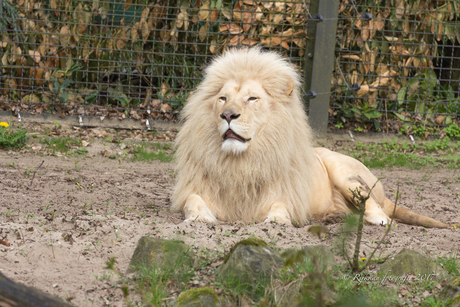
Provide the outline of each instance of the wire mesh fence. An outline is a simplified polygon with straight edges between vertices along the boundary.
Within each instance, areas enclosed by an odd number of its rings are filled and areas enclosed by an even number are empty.
[[[460,1],[404,0],[354,0],[344,0],[340,4],[337,36],[335,72],[332,82],[332,101],[330,113],[335,127],[362,130],[371,130],[408,133],[423,136],[440,131],[439,127],[454,124],[459,120],[460,102],[459,98],[460,60]],[[372,20],[355,19],[358,10],[361,14],[366,12],[372,15]]]
[[[0,110],[38,114],[97,116],[103,118],[132,118],[145,123],[147,119],[162,120],[174,120],[187,98],[199,82],[204,68],[211,58],[229,47],[260,45],[284,53],[301,71],[305,66],[305,52],[312,39],[307,38],[309,22],[313,22],[308,9],[311,1],[201,0],[187,1],[159,0],[155,2],[144,0],[83,0],[5,0],[0,2]],[[459,1],[423,0],[340,0],[338,18],[323,22],[338,22],[333,77],[331,81],[329,120],[331,129],[351,129],[361,131],[405,132],[425,135],[459,121],[460,37],[460,5]]]
[[[4,17],[0,22],[1,37],[0,46],[2,51],[0,89],[2,95],[0,109],[36,113],[55,113],[62,116],[71,115],[94,116],[123,119],[127,117],[144,120],[148,119],[173,120],[191,92],[200,80],[203,68],[212,56],[221,53],[226,47],[260,45],[280,51],[290,58],[294,64],[303,67],[306,38],[305,29],[308,19],[305,11],[308,1],[222,1],[187,1],[160,0],[155,2],[145,0],[107,1],[97,0],[81,1],[59,0],[5,0],[0,5]]]

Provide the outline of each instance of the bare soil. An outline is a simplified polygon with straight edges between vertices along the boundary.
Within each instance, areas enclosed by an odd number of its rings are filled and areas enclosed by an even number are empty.
[[[120,144],[91,141],[87,148],[89,152],[85,157],[51,156],[42,153],[10,151],[0,151],[0,238],[10,246],[0,245],[0,271],[8,277],[29,286],[33,286],[69,301],[77,306],[125,306],[122,291],[117,287],[111,287],[117,278],[106,279],[108,272],[104,270],[105,262],[112,257],[116,257],[116,267],[125,273],[138,240],[142,235],[184,240],[186,244],[227,252],[233,244],[242,239],[255,235],[282,249],[317,244],[332,245],[334,236],[339,230],[339,225],[329,225],[330,235],[325,239],[320,239],[307,231],[308,227],[299,228],[274,224],[245,225],[239,222],[231,223],[220,223],[215,226],[200,224],[184,224],[182,213],[169,211],[170,197],[174,182],[174,163],[150,162],[132,162],[128,159],[110,159],[100,154],[106,149],[115,152],[120,149]],[[394,200],[394,192],[399,183],[402,198],[399,205],[446,222],[459,222],[460,203],[460,186],[458,170],[428,169],[418,171],[401,169],[393,170],[374,169],[374,174],[381,177],[387,193]],[[389,237],[381,255],[396,254],[403,248],[410,248],[435,258],[458,250],[460,243],[460,231],[452,229],[429,229],[398,224]],[[369,254],[373,241],[381,238],[384,227],[365,225],[363,248]]]

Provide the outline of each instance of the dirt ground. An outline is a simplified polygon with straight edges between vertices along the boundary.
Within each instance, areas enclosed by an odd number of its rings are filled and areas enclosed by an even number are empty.
[[[239,240],[255,235],[280,248],[297,247],[321,243],[331,246],[335,234],[339,229],[339,225],[329,225],[330,235],[323,241],[306,231],[308,227],[298,228],[273,224],[245,225],[241,223],[222,223],[215,226],[200,224],[184,224],[182,213],[169,211],[170,197],[174,182],[174,164],[158,162],[131,162],[127,159],[110,159],[99,154],[105,148],[117,152],[119,144],[104,144],[99,141],[92,141],[86,148],[89,152],[85,157],[51,156],[0,150],[0,238],[11,245],[0,245],[0,271],[8,277],[29,286],[33,286],[69,301],[76,306],[124,306],[122,292],[119,288],[111,286],[117,278],[108,279],[104,264],[111,256],[116,258],[116,267],[125,273],[138,240],[141,236],[180,239],[191,245],[226,251]],[[399,205],[446,222],[460,222],[460,179],[458,170],[430,169],[420,171],[404,170],[385,170],[375,169],[374,174],[381,177],[388,196],[394,199],[394,191],[399,182],[402,195]],[[457,251],[460,244],[460,231],[451,229],[429,229],[398,224],[383,250],[383,255],[390,253],[396,254],[403,248],[409,248],[429,255],[433,258]],[[384,227],[365,225],[363,249],[369,252],[373,242],[382,236]]]

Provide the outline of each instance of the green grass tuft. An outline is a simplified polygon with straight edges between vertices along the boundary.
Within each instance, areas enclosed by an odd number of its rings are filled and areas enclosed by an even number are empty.
[[[24,146],[25,142],[28,140],[27,131],[19,128],[20,129],[15,130],[6,127],[0,126],[0,148],[19,148],[23,146]]]
[[[419,169],[427,167],[441,167],[451,169],[455,169],[460,168],[460,141],[451,141],[447,136],[446,138],[419,144],[414,144],[407,142],[398,142],[395,140],[378,143],[364,144],[359,142],[353,147],[348,150],[352,150],[351,156],[361,161],[366,166],[370,168],[380,168],[403,167],[411,169]]]
[[[80,139],[69,137],[46,137],[40,142],[46,144],[48,149],[51,150],[52,154],[56,154],[58,152],[63,154],[67,154],[84,155],[88,153],[88,151],[80,146],[82,143]]]
[[[133,156],[132,161],[143,161],[147,162],[155,160],[159,160],[162,162],[170,162],[173,160],[173,156],[170,144],[166,143],[155,143],[151,144],[145,143],[141,143],[143,144],[135,146],[132,152]]]

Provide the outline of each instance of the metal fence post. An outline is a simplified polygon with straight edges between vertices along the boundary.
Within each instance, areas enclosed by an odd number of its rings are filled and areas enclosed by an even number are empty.
[[[315,133],[320,137],[324,137],[327,131],[328,115],[330,100],[330,94],[332,73],[334,65],[334,56],[336,37],[339,4],[340,0],[311,0],[310,5],[310,13],[313,17],[316,13],[323,17],[323,21],[309,20],[309,24],[307,34],[308,38],[306,48],[306,58],[304,71],[305,75],[305,92],[307,93],[305,100],[309,108],[309,121]],[[316,97],[307,94],[309,90],[316,92]]]

